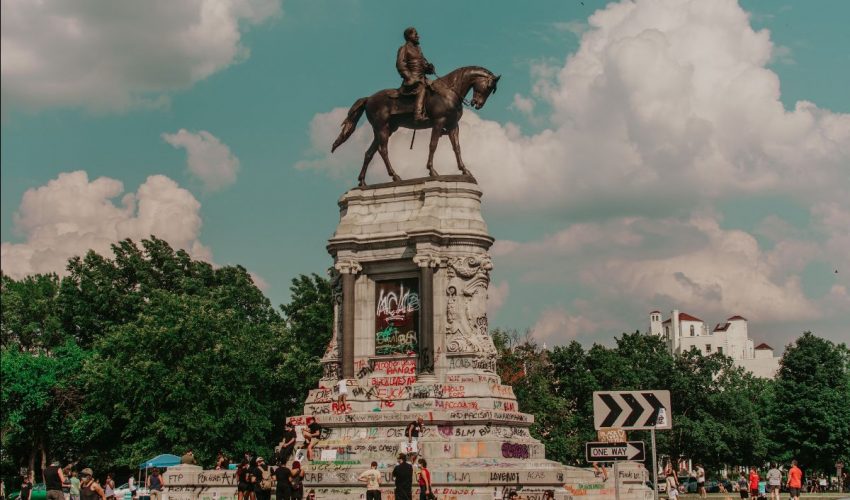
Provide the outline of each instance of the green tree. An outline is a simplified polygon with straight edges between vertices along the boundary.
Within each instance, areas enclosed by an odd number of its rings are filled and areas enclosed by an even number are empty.
[[[289,331],[298,339],[298,344],[308,357],[321,359],[331,339],[333,316],[333,301],[330,280],[314,274],[308,275],[301,275],[293,279],[290,287],[291,299],[289,303],[280,306],[285,316]]]
[[[796,458],[803,468],[824,471],[833,470],[836,459],[843,459],[846,463],[850,462],[850,352],[845,344],[836,344],[806,331],[795,343],[788,346],[780,362],[780,368],[775,383],[775,394],[776,404],[772,410],[770,431],[776,434],[774,456],[786,462]]]

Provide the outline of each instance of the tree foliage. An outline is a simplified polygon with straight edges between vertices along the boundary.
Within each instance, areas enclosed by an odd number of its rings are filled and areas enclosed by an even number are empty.
[[[212,267],[152,236],[138,245],[128,239],[113,245],[111,258],[91,252],[68,262],[68,276],[41,275],[15,280],[2,275],[2,377],[2,451],[7,467],[30,466],[37,456],[87,464],[101,470],[130,467],[161,452],[181,453],[191,447],[200,461],[210,463],[219,450],[233,456],[247,449],[268,454],[280,438],[283,417],[300,411],[308,388],[314,387],[320,373],[319,358],[330,335],[332,311],[329,282],[315,275],[293,279],[293,303],[283,306],[287,321],[275,310],[242,266]]]

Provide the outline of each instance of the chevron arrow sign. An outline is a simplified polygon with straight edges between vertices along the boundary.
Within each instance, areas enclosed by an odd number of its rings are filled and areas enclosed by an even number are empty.
[[[586,458],[588,462],[608,462],[618,460],[645,461],[645,449],[644,442],[640,441],[634,442],[616,443],[586,442]]]
[[[593,393],[594,425],[596,430],[615,428],[626,430],[635,430],[655,428],[660,430],[672,428],[672,416],[669,391],[663,390],[650,390],[646,391],[597,391]]]

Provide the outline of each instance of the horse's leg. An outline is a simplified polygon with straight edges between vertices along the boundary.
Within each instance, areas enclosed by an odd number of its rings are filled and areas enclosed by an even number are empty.
[[[394,181],[398,181],[402,180],[393,169],[389,159],[388,150],[388,142],[391,132],[388,124],[384,124],[379,130],[375,130],[376,136],[379,140],[378,151],[384,162],[388,173]]]
[[[429,147],[429,153],[427,165],[427,169],[430,176],[437,176],[439,175],[433,167],[433,158],[440,138],[442,133],[444,123],[443,119],[438,121],[434,121],[432,127],[432,132]]]
[[[371,144],[367,150],[364,156],[364,161],[360,173],[358,177],[359,184],[357,185],[360,187],[366,187],[365,178],[367,168],[379,146],[379,141],[377,135],[375,135]]]
[[[463,162],[461,155],[461,150],[459,140],[459,127],[457,126],[450,130],[448,134],[456,157],[457,165],[462,174],[470,176],[472,175],[470,171],[466,168]]]

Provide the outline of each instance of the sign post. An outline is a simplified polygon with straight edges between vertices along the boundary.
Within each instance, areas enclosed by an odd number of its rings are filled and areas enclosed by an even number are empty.
[[[843,493],[844,479],[842,476],[842,471],[844,467],[844,463],[842,461],[838,461],[835,465],[836,470],[837,474],[838,482],[839,493]]]
[[[672,428],[670,392],[665,390],[648,390],[646,391],[597,391],[593,392],[594,426],[596,430],[620,429],[625,430],[650,430],[651,434],[653,481],[653,500],[658,500],[657,475],[658,469],[655,430],[668,430]]]

